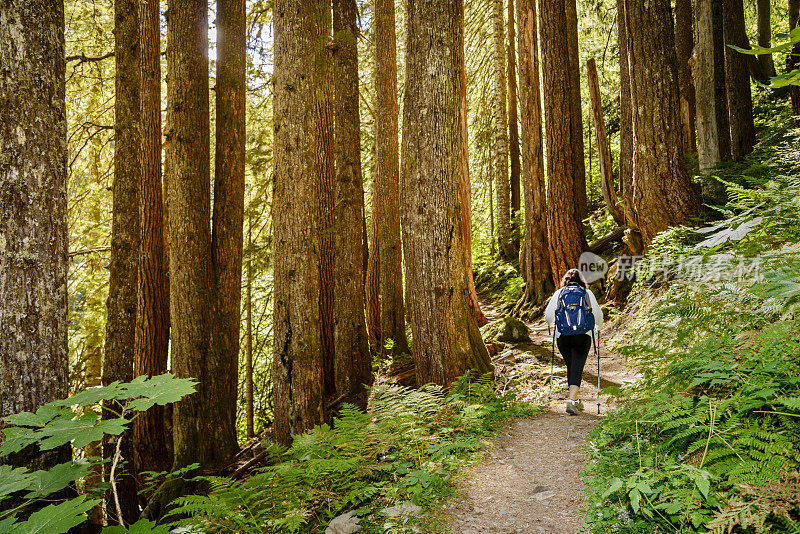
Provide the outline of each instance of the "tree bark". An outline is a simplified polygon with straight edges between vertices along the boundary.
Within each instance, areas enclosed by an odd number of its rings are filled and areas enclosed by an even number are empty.
[[[406,333],[402,277],[402,253],[400,229],[399,154],[395,10],[394,0],[375,0],[375,30],[376,52],[375,80],[376,88],[376,158],[374,179],[377,184],[377,196],[373,195],[373,204],[378,204],[377,214],[372,215],[381,239],[372,243],[373,254],[379,254],[380,278],[380,328],[379,343],[380,351],[386,355],[410,354]],[[390,352],[383,349],[387,339],[393,340]]]
[[[274,66],[275,88],[274,99],[275,141],[273,213],[274,271],[273,367],[272,371],[274,415],[273,434],[278,443],[290,444],[292,435],[305,432],[323,420],[323,406],[322,367],[323,355],[319,300],[320,292],[320,213],[318,199],[319,176],[315,153],[318,145],[315,57],[317,38],[315,6],[303,0],[276,0],[274,8]]]
[[[543,55],[542,61],[546,142],[547,150],[547,215],[548,243],[551,267],[554,277],[559,277],[569,269],[577,266],[579,257],[587,245],[583,228],[581,211],[578,161],[575,157],[575,147],[581,134],[574,126],[574,99],[564,97],[573,94],[573,66],[570,58],[569,35],[565,3],[573,0],[549,0],[540,4],[540,27]]]
[[[692,0],[675,0],[675,35],[680,101],[680,107],[683,130],[683,142],[684,152],[692,153],[697,152],[695,126],[695,93],[690,63],[694,45]]]
[[[160,2],[138,3],[139,15],[139,36],[141,49],[140,82],[141,142],[141,185],[139,211],[141,245],[138,278],[138,296],[133,376],[156,376],[166,372],[169,340],[169,298],[166,274],[164,202],[162,184],[161,79],[160,48]],[[133,442],[135,471],[166,471],[170,466],[163,406],[154,406],[135,420]]]
[[[771,47],[772,28],[771,21],[771,0],[756,0],[757,18],[757,33],[758,31],[757,42],[760,47],[767,48]],[[762,69],[767,77],[771,78],[777,75],[772,54],[765,54],[757,56]]]
[[[210,165],[207,12],[207,3],[201,0],[169,0],[167,63],[170,81],[167,100],[170,120],[167,180],[169,187],[169,236],[172,246],[169,252],[171,328],[170,355],[174,375],[183,378],[193,378],[198,381],[197,392],[174,404],[173,414],[174,469],[197,462],[202,466],[215,466],[217,458],[216,444],[210,438],[212,421],[207,415],[213,412],[209,372],[212,355],[211,338],[214,303],[213,274],[207,263],[212,256],[210,218]]]
[[[472,246],[472,208],[471,183],[469,163],[469,145],[466,79],[466,63],[462,61],[461,82],[460,120],[461,130],[461,139],[460,164],[461,168],[460,183],[460,207],[461,219],[469,294],[469,300],[470,306],[479,327],[487,324],[488,320],[482,311],[478,299],[474,280]],[[462,41],[461,45],[462,55],[464,52],[464,31],[463,8],[462,11]]]
[[[788,18],[790,31],[796,28],[800,25],[800,0],[788,0]],[[790,88],[790,95],[792,107],[792,112],[795,118],[798,127],[800,127],[800,86],[792,85]],[[786,56],[786,73],[791,72],[800,65],[800,42],[792,46],[791,53]]]
[[[212,240],[212,261],[214,269],[216,300],[213,325],[213,353],[209,371],[211,380],[210,397],[213,401],[214,416],[213,433],[218,459],[226,461],[238,451],[236,423],[238,392],[244,208],[246,123],[245,119],[246,65],[246,21],[244,0],[217,0],[217,32],[218,40],[217,57],[214,195]]]
[[[335,398],[334,343],[334,272],[335,232],[334,228],[335,208],[334,83],[332,43],[332,0],[313,0],[315,15],[315,38],[313,51],[315,56],[316,134],[316,159],[317,193],[319,216],[319,297],[321,337],[322,343],[324,392],[327,402]]]
[[[246,434],[248,439],[252,439],[255,435],[254,424],[254,399],[253,366],[253,348],[252,341],[253,337],[252,322],[252,294],[253,272],[252,259],[248,256],[246,275],[246,331],[245,335],[246,349],[245,377],[246,413]],[[249,251],[252,247],[252,217],[248,218],[248,234],[247,245]]]
[[[680,121],[675,43],[669,0],[625,0],[629,69],[632,90],[634,146],[633,189],[634,207],[637,225],[643,238],[645,250],[656,234],[674,225],[682,223],[696,214],[699,208],[699,199],[686,170],[680,130],[675,128]],[[633,32],[633,28],[650,28],[649,33]]]
[[[107,306],[106,339],[103,364],[103,384],[107,385],[115,381],[127,382],[133,379],[140,247],[140,182],[142,178],[141,154],[140,61],[138,4],[132,0],[115,0],[115,99],[113,203],[110,273]],[[134,522],[138,515],[136,482],[129,471],[117,479],[116,484],[123,517],[117,518],[117,509],[107,491],[106,510],[108,515],[118,521]],[[118,438],[106,437],[103,442],[103,458],[110,460],[114,455]],[[132,437],[127,433],[121,447],[123,458],[133,459]],[[105,406],[112,409],[116,407],[116,402],[107,402]],[[104,410],[103,417],[117,417]]]
[[[554,287],[547,241],[545,167],[543,148],[541,98],[539,82],[539,69],[536,0],[517,0],[516,8],[519,31],[517,42],[519,61],[519,79],[521,122],[523,187],[525,206],[525,232],[520,264],[522,275],[526,285],[525,298],[534,304],[543,303]]]
[[[753,118],[753,109],[748,61],[752,57],[732,49],[729,45],[733,45],[743,48],[750,48],[745,25],[743,0],[723,0],[726,80],[731,147],[731,156],[734,161],[738,161],[751,152],[755,143],[755,128]]]
[[[695,44],[692,68],[696,97],[697,143],[699,164],[702,171],[707,171],[720,162],[730,158],[731,153],[725,78],[722,4],[721,0],[695,0]]]
[[[593,116],[600,168],[602,194],[608,210],[615,222],[620,226],[624,226],[624,214],[621,207],[618,203],[614,186],[614,180],[611,154],[602,107],[598,77],[595,59],[591,58],[587,63],[587,73]]]
[[[633,221],[632,216],[632,164],[633,146],[632,123],[631,94],[630,78],[628,60],[627,32],[625,26],[625,13],[624,0],[617,0],[618,20],[617,24],[620,72],[620,182],[625,209],[626,223],[630,225]]]
[[[68,240],[67,217],[67,133],[65,103],[64,2],[40,1],[4,2],[0,7],[0,62],[3,66],[3,81],[0,85],[0,142],[3,156],[0,160],[0,318],[0,426],[2,417],[24,411],[35,412],[41,405],[67,396],[68,386],[67,254]],[[40,453],[36,447],[31,447],[4,461],[12,465],[32,469],[46,469],[71,458],[69,446]]]
[[[572,127],[574,132],[572,145],[575,174],[575,193],[579,208],[578,212],[580,222],[588,216],[587,191],[586,181],[585,160],[582,115],[582,101],[580,85],[580,57],[578,41],[578,21],[576,0],[558,0],[563,2],[566,15],[567,31],[568,58],[570,63],[571,89],[571,113]]]
[[[492,12],[494,47],[494,112],[495,144],[494,179],[497,198],[496,210],[497,226],[496,224],[498,248],[501,257],[508,260],[516,256],[513,242],[510,215],[510,194],[508,144],[509,146],[507,110],[505,28],[503,0],[489,0],[492,4]]]
[[[516,250],[520,249],[520,243],[521,189],[520,179],[521,173],[517,100],[517,75],[515,45],[516,37],[514,0],[508,0],[508,42],[507,46],[508,68],[508,105],[509,139],[510,181],[512,239]]]
[[[491,362],[469,305],[469,292],[460,215],[460,115],[462,55],[462,0],[415,0],[407,5],[408,26],[406,57],[407,71],[403,127],[403,211],[402,230],[410,296],[416,377],[418,385],[431,382],[447,386],[472,368],[482,374],[491,370]]]
[[[378,191],[377,171],[374,176],[371,191],[372,200],[371,205],[370,240],[365,282],[366,302],[366,315],[368,338],[372,353],[380,354],[383,349],[381,328],[382,328],[381,308],[382,304],[381,297],[381,285],[380,247],[382,246],[380,228],[381,219],[380,214],[380,201]]]
[[[358,9],[355,0],[334,0],[333,17],[334,40],[336,177],[335,190],[335,261],[334,265],[335,295],[334,306],[335,372],[336,398],[342,397],[365,409],[367,401],[365,385],[372,384],[372,368],[365,322],[365,273],[363,260],[364,242],[364,196],[361,163],[357,36],[359,31],[357,25]]]
[[[641,235],[636,227],[635,216],[633,209],[633,128],[631,87],[628,60],[628,39],[625,24],[625,9],[624,0],[617,0],[617,20],[620,73],[620,151],[619,178],[622,192],[623,208],[627,229],[624,240],[630,254],[641,254]]]

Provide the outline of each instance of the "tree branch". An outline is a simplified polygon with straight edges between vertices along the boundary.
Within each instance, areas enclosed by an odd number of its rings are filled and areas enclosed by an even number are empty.
[[[85,63],[101,61],[115,56],[114,52],[110,52],[100,56],[93,57],[91,56],[87,56],[83,53],[78,55],[66,56],[66,62],[78,61],[78,65]]]

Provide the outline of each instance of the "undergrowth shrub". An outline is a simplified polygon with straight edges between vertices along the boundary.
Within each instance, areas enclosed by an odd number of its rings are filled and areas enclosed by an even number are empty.
[[[242,482],[221,478],[208,479],[213,490],[209,496],[191,496],[178,499],[176,513],[190,516],[178,524],[196,526],[204,532],[268,533],[303,532],[320,532],[333,517],[350,510],[362,517],[362,532],[385,532],[384,525],[377,511],[396,503],[409,502],[424,506],[453,492],[452,475],[464,464],[474,460],[504,418],[536,413],[531,405],[517,403],[511,395],[499,397],[488,380],[471,381],[467,375],[448,390],[428,385],[416,390],[395,386],[379,386],[372,389],[369,412],[365,413],[353,406],[345,405],[331,427],[323,424],[296,439],[288,450],[273,444],[267,445],[274,463]]]
[[[587,507],[587,520],[595,532],[800,532],[800,495],[798,481],[800,465],[800,381],[800,283],[800,261],[793,255],[768,257],[769,272],[761,282],[711,283],[676,281],[661,289],[655,303],[641,312],[629,329],[625,344],[618,349],[641,368],[644,378],[634,387],[614,392],[626,401],[592,433],[588,482],[593,489]]]

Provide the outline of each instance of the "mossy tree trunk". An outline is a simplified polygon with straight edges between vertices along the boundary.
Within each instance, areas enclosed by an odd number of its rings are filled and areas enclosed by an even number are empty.
[[[106,339],[103,364],[103,384],[107,385],[115,381],[127,382],[133,379],[140,249],[140,184],[142,177],[141,140],[139,15],[138,4],[133,0],[115,0],[115,100],[113,200],[110,273],[107,306]],[[129,470],[115,480],[123,517],[119,518],[111,493],[107,491],[106,514],[116,521],[134,522],[138,514],[136,481]],[[133,436],[131,432],[118,437],[105,437],[103,444],[103,457],[108,460],[114,457],[117,439],[123,439],[120,449],[124,458],[133,459]],[[119,410],[116,403],[106,403],[107,408]],[[104,410],[103,416],[116,417],[113,413]]]
[[[570,57],[569,32],[565,3],[573,0],[549,0],[540,5],[540,27],[543,55],[542,59],[545,127],[547,152],[547,222],[549,255],[553,276],[557,278],[569,269],[576,267],[580,255],[587,247],[582,221],[581,191],[585,196],[585,188],[581,188],[579,163],[575,157],[575,147],[582,132],[575,129],[573,88],[573,61]]]
[[[319,299],[320,293],[320,239],[319,183],[317,159],[317,110],[315,60],[317,37],[315,5],[303,0],[276,0],[274,8],[274,66],[275,88],[274,99],[275,141],[273,215],[274,276],[273,359],[272,373],[274,414],[273,435],[278,442],[288,444],[294,435],[310,429],[323,420],[323,354]]]
[[[633,193],[636,221],[646,248],[656,234],[674,225],[681,224],[698,213],[699,198],[686,170],[680,125],[681,121],[679,106],[677,73],[674,36],[669,0],[626,0],[625,21],[628,37],[628,56],[632,95],[634,146],[633,179]],[[651,28],[650,33],[636,32],[634,28]]]
[[[402,250],[400,232],[399,152],[395,10],[394,0],[375,0],[375,15],[376,64],[375,69],[376,99],[376,160],[374,178],[377,184],[372,202],[379,207],[373,214],[373,227],[381,239],[372,241],[372,254],[379,257],[380,328],[378,345],[384,354],[398,355],[410,353],[405,326],[405,311],[402,274]],[[392,339],[392,348],[387,352],[384,343]]]
[[[525,229],[521,255],[520,267],[526,286],[526,298],[534,304],[543,303],[553,288],[553,279],[549,258],[547,239],[545,167],[543,146],[541,98],[539,79],[539,59],[536,0],[517,0],[516,12],[519,29],[517,42],[519,62],[519,76],[523,187],[525,207]]]
[[[0,7],[0,62],[5,70],[0,88],[0,144],[3,156],[0,160],[0,318],[0,417],[24,411],[35,412],[41,405],[66,396],[68,391],[67,291],[68,247],[67,209],[67,132],[65,102],[64,5],[61,1],[30,0],[25,2],[4,2]],[[71,458],[68,446],[42,453],[32,446],[6,461],[11,464],[36,469],[46,469]]]
[[[334,279],[335,290],[334,311],[335,381],[337,398],[344,397],[349,401],[365,409],[367,400],[365,385],[372,384],[372,366],[366,330],[365,313],[364,219],[364,197],[361,161],[357,39],[358,33],[356,0],[334,0],[333,15],[334,45],[336,178],[335,183],[335,246]]]
[[[209,371],[214,424],[212,428],[218,458],[224,462],[238,451],[236,424],[239,366],[245,176],[246,110],[246,20],[244,0],[217,0],[217,49],[215,159],[212,244],[212,259],[214,274],[215,305],[213,323],[213,352]]]
[[[402,223],[405,262],[410,292],[415,369],[418,385],[430,382],[448,386],[457,377],[472,369],[482,372],[491,371],[491,362],[469,305],[469,296],[460,213],[460,146],[461,132],[460,111],[463,55],[462,50],[462,0],[416,0],[409,3],[407,13],[408,26],[406,55],[407,71],[403,124]]]

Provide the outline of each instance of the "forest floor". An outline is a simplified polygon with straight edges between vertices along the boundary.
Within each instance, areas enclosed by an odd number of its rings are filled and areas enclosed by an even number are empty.
[[[566,391],[565,370],[561,356],[556,354],[556,372],[551,399],[548,400],[549,387],[546,380],[550,370],[551,344],[546,324],[541,320],[530,325],[532,342],[506,345],[495,358],[496,375],[513,386],[518,396],[547,406],[547,410],[537,417],[513,420],[501,431],[500,437],[472,472],[465,475],[458,488],[458,496],[443,507],[441,520],[453,534],[572,533],[579,531],[584,523],[583,501],[586,488],[580,477],[588,459],[584,453],[588,434],[605,416],[612,398],[602,397],[599,415],[597,411],[597,362],[593,352],[588,358],[580,394],[586,410],[576,417],[565,414]],[[606,349],[600,342],[601,389],[637,379],[622,357]],[[491,322],[499,317],[499,312],[487,305],[484,310]]]

